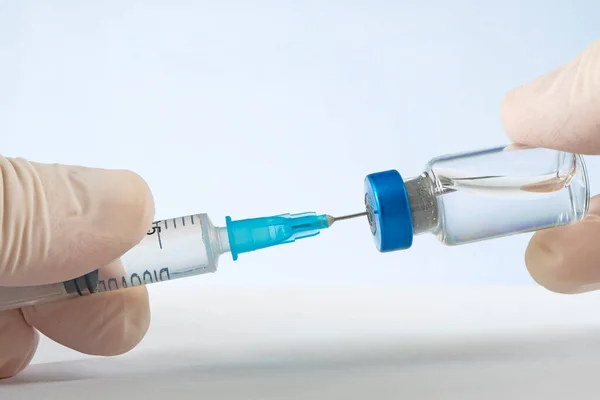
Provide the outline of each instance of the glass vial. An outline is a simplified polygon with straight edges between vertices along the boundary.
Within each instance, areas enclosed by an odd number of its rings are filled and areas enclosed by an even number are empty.
[[[480,151],[443,156],[431,159],[422,175],[405,182],[410,205],[414,234],[433,232],[443,244],[458,245],[477,241],[571,224],[582,220],[587,213],[590,199],[588,178],[583,158],[579,155],[549,149],[533,148],[517,145],[512,145]]]

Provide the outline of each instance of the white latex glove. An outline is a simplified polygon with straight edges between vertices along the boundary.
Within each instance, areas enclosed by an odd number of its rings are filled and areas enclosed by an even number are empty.
[[[0,157],[0,286],[23,286],[55,283],[74,278],[117,262],[119,257],[144,238],[154,216],[154,206],[151,193],[145,182],[133,172],[95,169],[81,167],[30,163],[25,160]],[[61,344],[86,354],[107,356],[122,354],[133,348],[144,337],[149,325],[150,317],[146,287],[140,286],[129,289],[16,310],[0,312],[0,378],[13,376],[27,366],[36,351],[38,340],[38,331]]]

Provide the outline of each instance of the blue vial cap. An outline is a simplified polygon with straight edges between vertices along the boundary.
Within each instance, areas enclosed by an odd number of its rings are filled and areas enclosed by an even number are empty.
[[[365,179],[365,203],[371,231],[374,236],[376,247],[381,252],[385,252],[406,249],[412,247],[413,237],[413,231],[412,216],[408,196],[404,182],[400,174],[395,169],[368,175]]]
[[[253,251],[269,247],[293,242],[298,239],[314,236],[320,233],[320,230],[327,228],[331,225],[327,215],[318,215],[312,212],[297,214],[287,214],[234,221],[230,217],[226,217],[226,227],[233,260],[237,260],[239,254]]]

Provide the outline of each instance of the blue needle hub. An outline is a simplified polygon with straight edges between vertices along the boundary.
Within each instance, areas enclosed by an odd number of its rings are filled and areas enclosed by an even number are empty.
[[[332,219],[326,215],[318,215],[312,212],[297,214],[285,214],[274,216],[233,221],[230,217],[226,217],[226,226],[228,234],[230,249],[232,254],[233,260],[237,260],[239,254],[254,251],[260,249],[293,242],[298,239],[314,236],[320,233],[320,230],[328,228],[332,223]]]

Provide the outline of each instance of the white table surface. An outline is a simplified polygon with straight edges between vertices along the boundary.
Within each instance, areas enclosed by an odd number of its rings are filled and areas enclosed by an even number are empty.
[[[206,291],[200,294],[190,290],[157,285],[152,296],[154,323],[142,344],[127,355],[114,358],[84,357],[44,340],[32,366],[16,378],[3,382],[0,391],[2,399],[60,398],[111,399],[143,398],[294,399],[332,398],[425,399],[530,399],[598,398],[596,378],[600,369],[600,321],[597,310],[600,305],[600,295],[565,296],[553,294],[538,288],[456,288],[452,289],[416,288],[315,288]]]

